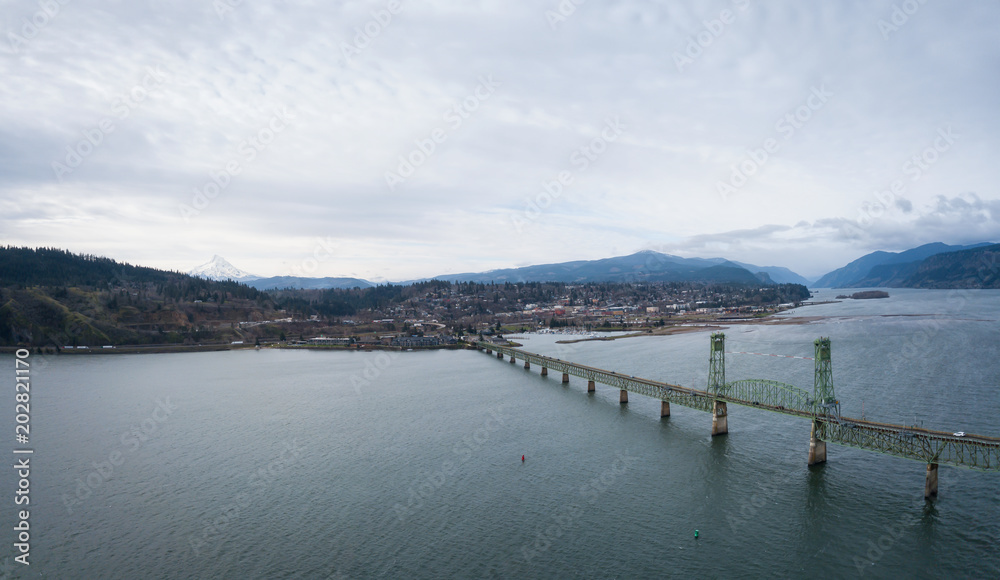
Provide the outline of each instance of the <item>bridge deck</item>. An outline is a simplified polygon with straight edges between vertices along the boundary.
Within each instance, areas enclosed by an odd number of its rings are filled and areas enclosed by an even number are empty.
[[[711,413],[715,400],[813,420],[818,423],[817,438],[830,443],[878,452],[917,461],[1000,472],[1000,438],[969,434],[957,436],[949,432],[851,418],[816,411],[809,397],[802,398],[804,391],[772,381],[736,381],[729,383],[717,393],[646,379],[532,353],[515,348],[477,341],[478,347],[557,371],[675,404]]]

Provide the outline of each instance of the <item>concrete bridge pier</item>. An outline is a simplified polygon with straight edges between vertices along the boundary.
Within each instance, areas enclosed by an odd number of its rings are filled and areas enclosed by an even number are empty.
[[[670,405],[668,401],[661,401],[661,418],[668,417],[670,416]]]
[[[938,492],[938,463],[927,464],[926,472],[925,487],[925,499],[931,499],[937,496]]]
[[[808,465],[812,465],[825,462],[827,458],[826,449],[826,442],[817,438],[816,433],[820,424],[815,420],[812,425],[810,440],[808,460]]]
[[[569,374],[565,372],[562,375],[562,383],[569,383]]]
[[[628,402],[628,391],[624,389],[623,388],[620,392],[620,404],[627,404]]]
[[[588,394],[596,391],[595,382],[594,380],[588,380],[587,390]]]
[[[510,358],[510,363],[512,364],[516,363],[516,359],[514,355],[512,354]]]
[[[503,355],[501,351],[500,353],[498,350],[497,354],[497,358],[502,360],[503,359]]]
[[[728,433],[728,425],[727,406],[726,402],[722,402],[715,400],[713,404],[712,436],[714,436]]]
[[[547,376],[548,372],[548,368],[543,366],[541,369],[540,374],[540,376]]]
[[[525,360],[524,365],[524,369],[530,369],[530,364],[528,360]]]

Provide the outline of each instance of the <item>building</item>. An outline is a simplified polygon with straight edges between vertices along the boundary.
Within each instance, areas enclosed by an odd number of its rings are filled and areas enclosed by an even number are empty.
[[[323,345],[346,346],[352,345],[356,342],[353,338],[341,337],[327,337],[321,336],[317,337],[311,338],[306,342],[311,345]]]
[[[392,339],[391,346],[397,346],[405,348],[419,347],[436,346],[441,345],[442,341],[439,337],[423,336],[403,336]]]

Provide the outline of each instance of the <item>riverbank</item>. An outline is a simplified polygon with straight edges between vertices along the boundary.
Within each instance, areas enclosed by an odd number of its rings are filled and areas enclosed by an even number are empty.
[[[28,349],[32,354],[85,355],[145,354],[156,353],[199,352],[211,352],[235,350],[250,350],[259,348],[252,344],[203,344],[199,345],[136,345],[130,346],[58,348],[53,346],[45,347],[0,347],[0,353],[14,354],[17,350]],[[344,346],[332,345],[304,345],[272,344],[260,345],[260,349],[271,348],[297,350],[369,351],[376,350],[399,351],[454,350],[469,348],[468,343],[415,347],[403,347],[383,345]]]
[[[197,345],[130,345],[107,347],[95,347],[57,348],[53,346],[41,347],[0,347],[0,352],[12,354],[21,349],[27,349],[32,353],[70,355],[102,355],[125,354],[157,353],[194,352],[210,352],[254,348],[254,345],[239,345],[221,344]]]
[[[827,317],[819,316],[777,317],[775,313],[763,317],[745,318],[727,318],[703,319],[684,323],[673,326],[657,327],[615,336],[594,337],[556,341],[560,344],[569,344],[590,341],[612,341],[620,339],[644,336],[666,336],[692,332],[719,331],[732,326],[753,324],[754,325],[802,325],[826,319]],[[834,303],[838,301],[823,301],[823,302],[805,303],[798,307]],[[780,312],[787,312],[792,309],[788,309]]]
[[[620,339],[642,336],[662,336],[694,332],[701,332],[711,330],[719,330],[724,328],[724,326],[706,323],[705,324],[665,327],[660,327],[652,329],[613,336],[592,337],[577,339],[555,341],[559,344],[571,344],[580,342],[595,341],[612,341]]]

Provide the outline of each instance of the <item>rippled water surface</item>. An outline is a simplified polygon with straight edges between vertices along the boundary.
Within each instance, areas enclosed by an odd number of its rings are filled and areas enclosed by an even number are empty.
[[[659,419],[659,402],[633,394],[628,405],[619,405],[617,390],[601,385],[593,396],[577,377],[569,384],[474,351],[375,353],[265,350],[190,354],[32,357],[31,571],[14,564],[14,577],[75,578],[353,578],[816,577],[1000,577],[1000,474],[941,467],[939,500],[923,501],[924,464],[830,445],[827,464],[807,468],[809,422],[745,408],[730,408],[729,435],[712,438],[710,415],[674,405],[670,419]],[[1000,436],[1000,291],[893,291],[890,299],[809,306],[781,316],[827,316],[809,324],[733,326],[726,329],[728,350],[811,356],[815,337],[832,337],[835,388],[846,415]],[[558,345],[559,337],[528,335],[524,349],[641,377],[704,388],[707,379],[708,333]],[[727,378],[769,378],[812,390],[811,361],[730,354]],[[15,476],[9,468],[0,478],[7,555],[12,556]],[[14,403],[9,396],[0,407],[13,445]],[[1,362],[13,378],[13,356]]]

